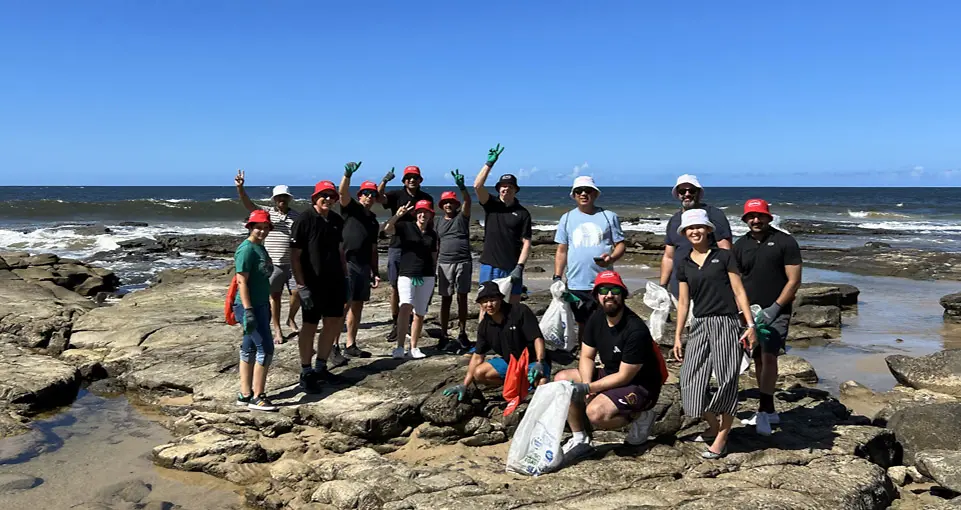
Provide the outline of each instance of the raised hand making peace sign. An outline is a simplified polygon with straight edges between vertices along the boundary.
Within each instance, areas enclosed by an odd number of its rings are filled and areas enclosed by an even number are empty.
[[[244,186],[245,180],[245,173],[242,169],[238,169],[238,173],[235,177],[235,185],[239,188]]]

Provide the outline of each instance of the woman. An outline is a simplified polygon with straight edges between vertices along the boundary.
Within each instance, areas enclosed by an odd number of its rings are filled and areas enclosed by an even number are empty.
[[[263,245],[264,240],[273,228],[267,211],[259,209],[252,211],[246,224],[249,234],[248,238],[239,245],[235,252],[235,267],[238,293],[233,306],[235,318],[242,324],[244,336],[240,352],[240,392],[237,398],[237,405],[264,411],[277,411],[277,407],[266,398],[265,387],[267,373],[274,351],[274,345],[271,339],[270,277],[273,271],[273,265]]]
[[[400,307],[397,319],[397,347],[392,354],[393,358],[400,359],[407,357],[418,359],[425,357],[417,345],[434,288],[438,242],[438,237],[432,226],[434,213],[432,201],[419,200],[414,207],[415,221],[397,221],[410,211],[410,204],[400,207],[383,228],[387,234],[396,234],[401,241],[401,253],[397,285]],[[410,315],[412,311],[415,315],[411,325],[409,353],[404,351],[404,344]]]
[[[676,328],[674,352],[676,358],[683,361],[680,376],[683,409],[688,416],[701,416],[708,422],[710,429],[704,436],[708,442],[713,435],[713,442],[701,456],[708,459],[717,459],[726,455],[726,445],[737,405],[739,368],[742,355],[742,343],[747,341],[746,347],[753,348],[756,341],[755,327],[744,288],[732,252],[710,245],[709,237],[715,228],[703,209],[691,209],[683,213],[677,232],[692,242],[691,254],[678,262],[677,277],[679,284],[678,315],[677,324],[685,324],[692,299],[694,307],[687,348],[687,356],[683,357],[681,338],[683,327]],[[718,390],[712,397],[709,392],[709,385],[712,374],[717,378]],[[738,309],[747,321],[747,328],[743,335]]]

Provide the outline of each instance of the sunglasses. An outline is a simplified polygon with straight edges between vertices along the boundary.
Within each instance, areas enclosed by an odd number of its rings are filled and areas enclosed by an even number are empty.
[[[689,195],[696,195],[699,190],[697,189],[699,188],[679,188],[677,191],[678,195],[682,196]]]
[[[585,187],[574,188],[573,193],[574,195],[589,194],[593,191],[594,191],[593,188]]]
[[[597,293],[600,295],[614,294],[612,295],[618,296],[623,293],[623,288],[616,286],[602,286],[597,288]]]
[[[322,193],[320,196],[321,199],[331,200],[335,200],[337,197],[337,195],[333,193]]]
[[[375,191],[369,190],[364,190],[359,193],[359,195],[363,197],[364,196],[375,197],[379,194]]]

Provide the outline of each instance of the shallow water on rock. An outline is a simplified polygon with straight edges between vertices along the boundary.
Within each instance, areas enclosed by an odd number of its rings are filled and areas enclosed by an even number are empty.
[[[133,508],[134,504],[153,504],[160,508],[169,508],[175,505],[187,509],[244,509],[238,487],[208,475],[167,470],[155,467],[151,459],[151,448],[172,440],[170,433],[156,422],[146,417],[124,397],[106,398],[83,391],[75,403],[64,411],[51,417],[34,421],[31,433],[0,440],[0,508],[66,509],[87,503],[89,508]]]

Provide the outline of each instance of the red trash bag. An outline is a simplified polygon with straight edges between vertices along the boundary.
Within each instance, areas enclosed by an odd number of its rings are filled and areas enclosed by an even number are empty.
[[[669,375],[665,359],[664,358],[659,346],[656,342],[652,342],[653,344],[653,350],[657,358],[658,362],[658,367],[661,375],[662,383],[666,382]]]
[[[529,362],[529,351],[525,348],[519,360],[511,354],[502,393],[503,397],[509,402],[505,410],[503,416],[508,416],[514,411],[522,400],[527,396],[530,383],[527,377]]]
[[[234,304],[238,290],[238,282],[237,277],[235,274],[228,288],[227,294],[224,305],[224,310],[225,322],[229,325],[235,325],[239,323],[235,316],[233,309]]]

